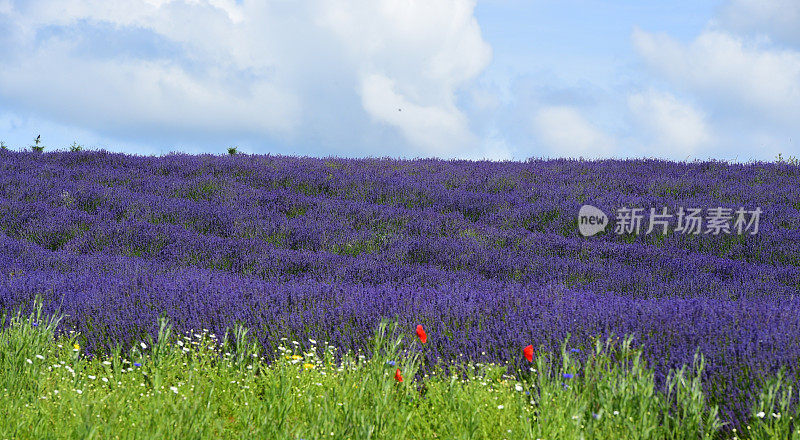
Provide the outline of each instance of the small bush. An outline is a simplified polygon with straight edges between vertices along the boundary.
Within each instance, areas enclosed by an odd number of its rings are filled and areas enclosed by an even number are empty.
[[[74,143],[70,146],[70,151],[73,152],[78,152],[83,150],[82,145],[75,143],[77,142],[72,142]]]
[[[779,153],[776,159],[777,164],[778,163],[784,163],[795,166],[800,166],[800,158],[792,156],[788,156],[790,157],[784,159],[781,153]]]
[[[38,153],[39,153],[43,152],[44,148],[44,146],[39,144],[41,143],[40,136],[37,136],[34,140],[34,145],[31,146],[32,151]]]
[[[228,150],[228,154],[230,155],[234,155],[238,154],[238,150],[236,149],[239,147],[229,147]]]

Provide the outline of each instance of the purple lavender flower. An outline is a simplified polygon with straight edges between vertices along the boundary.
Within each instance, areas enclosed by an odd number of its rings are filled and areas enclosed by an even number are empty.
[[[558,354],[565,334],[575,346],[591,347],[596,336],[636,334],[633,345],[654,370],[657,384],[662,384],[674,363],[691,365],[696,348],[705,356],[709,384],[724,421],[747,421],[754,388],[772,373],[786,367],[789,377],[800,377],[797,317],[800,312],[800,243],[791,227],[798,208],[785,200],[797,200],[796,169],[777,164],[678,163],[654,160],[484,162],[425,160],[324,159],[258,155],[244,162],[239,158],[180,155],[140,157],[101,151],[43,155],[1,151],[0,189],[0,305],[4,312],[26,307],[33,291],[41,292],[45,308],[64,311],[64,326],[86,337],[84,353],[95,353],[115,344],[130,346],[155,332],[158,316],[164,312],[175,325],[175,333],[204,327],[219,335],[239,321],[268,353],[280,337],[323,339],[338,350],[365,350],[380,318],[399,316],[401,327],[436,321],[443,341],[431,355],[431,361],[508,361],[526,344]],[[626,236],[610,233],[587,240],[578,235],[574,221],[581,204],[575,193],[610,214],[622,206],[644,208],[644,233],[651,208],[672,207],[760,207],[765,212],[757,235],[658,234]]]

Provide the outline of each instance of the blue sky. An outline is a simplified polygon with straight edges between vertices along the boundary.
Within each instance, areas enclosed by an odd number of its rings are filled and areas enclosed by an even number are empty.
[[[795,0],[640,1],[436,0],[141,0],[0,0],[0,139],[12,148],[26,148],[39,133],[48,149],[66,148],[71,144],[139,154],[159,154],[171,151],[222,153],[235,144],[243,152],[323,156],[365,156],[524,159],[530,157],[656,157],[677,160],[717,158],[730,161],[773,160],[777,154],[800,156],[800,3]]]

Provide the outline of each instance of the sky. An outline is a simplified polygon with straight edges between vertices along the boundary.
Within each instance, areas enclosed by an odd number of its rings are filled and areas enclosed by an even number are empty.
[[[715,159],[734,162],[773,161],[777,155],[800,156],[800,0],[641,1],[497,0],[0,0],[0,140],[11,149],[27,148],[39,134],[46,150],[67,149],[73,142],[94,149],[149,155],[174,152],[224,154],[229,146],[250,154],[359,157],[429,157],[505,160],[565,157],[593,159],[646,157],[683,161]]]

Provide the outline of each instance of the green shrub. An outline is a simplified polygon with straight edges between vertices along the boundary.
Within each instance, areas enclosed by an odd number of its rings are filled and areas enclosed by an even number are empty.
[[[43,151],[45,147],[44,146],[39,143],[41,143],[40,136],[37,136],[34,140],[34,145],[30,146],[33,152],[39,153],[43,152]]]
[[[783,158],[781,153],[780,152],[776,158],[776,162],[779,163],[784,163],[795,166],[800,166],[800,158],[792,156],[789,156],[789,157],[785,159]]]

